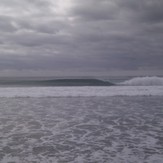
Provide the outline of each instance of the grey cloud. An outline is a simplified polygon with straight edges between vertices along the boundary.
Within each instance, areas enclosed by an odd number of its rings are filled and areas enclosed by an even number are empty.
[[[137,20],[146,23],[153,23],[162,22],[163,20],[163,11],[162,9],[163,5],[163,1],[161,0],[154,0],[156,1],[150,0],[143,0],[145,1],[140,0],[134,1],[136,0],[122,0],[124,1],[118,0],[118,3],[117,3],[124,14],[127,14],[126,17],[129,18],[133,19],[135,21]],[[126,10],[123,10],[124,9]]]
[[[27,10],[31,9],[28,7],[35,7],[39,8],[40,7],[41,9],[49,7],[51,3],[49,2],[51,1],[37,0],[20,0],[22,1],[16,0],[11,0],[13,1],[7,0],[1,0],[1,6],[6,7],[8,8],[6,9],[11,9],[16,11],[17,9],[21,9],[23,12],[23,10]]]
[[[13,32],[17,30],[17,29],[14,25],[14,23],[10,17],[6,16],[0,16],[0,32]]]
[[[57,12],[55,4],[56,0],[52,7],[52,1],[34,0],[21,0],[23,1],[13,0],[10,4],[10,0],[2,0],[0,3],[2,10],[0,18],[0,31],[1,35],[0,42],[0,70],[10,69],[25,70],[36,70],[41,71],[47,69],[51,71],[70,71],[72,72],[76,70],[83,73],[90,72],[90,73],[114,70],[120,71],[125,70],[139,71],[143,69],[150,69],[149,73],[153,69],[163,69],[162,59],[163,61],[163,11],[162,13],[163,2],[159,0],[154,1],[150,0],[122,0],[124,1],[118,0],[87,0],[89,1],[72,0],[73,5],[63,13]]]
[[[34,19],[34,21],[31,17],[31,20],[27,21],[28,20],[18,20],[17,23],[20,29],[25,29],[31,31],[35,31],[37,33],[44,33],[55,34],[63,30],[65,29],[63,28],[68,28],[69,25],[62,21],[56,20],[53,18],[52,20],[51,18],[47,19],[48,18],[43,19],[39,18],[42,20],[39,21],[37,19]]]
[[[150,0],[151,1],[146,1],[143,8],[141,9],[143,10],[142,13],[142,21],[152,22],[156,23],[159,22],[163,22],[163,11],[162,9],[163,5],[163,1],[159,0],[154,1]]]
[[[115,19],[116,15],[119,14],[117,9],[118,9],[116,5],[113,1],[109,1],[101,0],[103,1],[89,0],[84,2],[82,1],[77,0],[76,2],[75,0],[75,4],[74,6],[71,10],[71,14],[76,17],[86,20],[92,21],[101,20],[110,20]]]
[[[35,46],[40,46],[51,45],[53,46],[65,44],[70,41],[68,40],[72,38],[67,37],[63,35],[64,36],[57,34],[49,34],[30,32],[22,32],[24,33],[20,33],[10,36],[10,39],[7,41],[11,43],[9,44],[17,44],[19,45],[32,47]]]

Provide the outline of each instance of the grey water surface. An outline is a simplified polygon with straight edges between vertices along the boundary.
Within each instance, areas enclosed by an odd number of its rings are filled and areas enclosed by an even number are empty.
[[[152,96],[140,96],[128,97],[118,96],[116,97],[76,97],[71,98],[66,97],[54,98],[0,98],[0,162],[5,163],[65,163],[69,162],[76,163],[158,163],[163,163],[163,102],[162,97]]]

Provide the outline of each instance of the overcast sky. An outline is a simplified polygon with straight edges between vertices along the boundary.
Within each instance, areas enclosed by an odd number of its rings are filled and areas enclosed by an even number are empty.
[[[163,0],[0,0],[0,76],[4,75],[8,76],[13,75],[62,75],[129,75],[163,75]]]

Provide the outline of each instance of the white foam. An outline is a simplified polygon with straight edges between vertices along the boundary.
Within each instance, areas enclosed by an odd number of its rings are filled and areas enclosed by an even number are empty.
[[[147,96],[154,95],[163,96],[163,86],[111,86],[107,87],[16,87],[0,88],[0,97],[82,97],[101,96],[141,96],[139,95]]]
[[[163,86],[163,77],[158,77],[154,76],[152,77],[137,77],[126,81],[119,84],[125,85],[136,86],[155,86],[153,85],[158,86]]]

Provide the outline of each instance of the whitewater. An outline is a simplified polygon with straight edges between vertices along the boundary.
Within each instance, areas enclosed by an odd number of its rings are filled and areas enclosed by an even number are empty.
[[[139,95],[146,96],[163,96],[163,86],[117,86],[112,86],[110,87],[33,87],[5,88],[0,88],[0,97],[94,97],[92,96],[98,97],[103,96],[101,97],[110,96],[141,96]]]
[[[65,162],[68,163],[152,163],[162,163],[163,157],[163,78],[159,77],[138,77],[114,84],[113,86],[72,86],[58,87],[32,86],[28,87],[22,86],[0,86],[0,162],[5,163],[57,163]]]
[[[141,86],[157,86],[155,85],[159,86],[163,86],[163,77],[160,77],[155,76],[151,77],[136,77],[132,79],[125,81],[120,84],[125,85],[136,86],[134,85]]]

